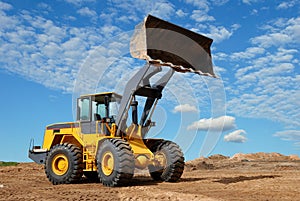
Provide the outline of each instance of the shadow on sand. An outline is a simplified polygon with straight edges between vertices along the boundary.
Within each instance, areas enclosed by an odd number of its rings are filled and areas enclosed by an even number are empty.
[[[163,181],[157,181],[153,180],[150,176],[134,176],[126,186],[145,186],[158,185],[159,183],[163,183]],[[195,177],[191,178],[182,178],[178,181],[173,183],[183,183],[194,182],[203,180],[207,180],[207,178],[201,177]],[[76,183],[78,184],[99,183],[100,185],[100,181],[98,179],[94,180],[90,180],[84,177],[83,176],[82,180]]]
[[[249,180],[255,180],[268,178],[271,179],[278,177],[281,177],[278,175],[261,175],[257,176],[246,176],[230,177],[224,177],[218,180],[217,180],[213,182],[218,182],[223,184],[227,184],[241,182]]]

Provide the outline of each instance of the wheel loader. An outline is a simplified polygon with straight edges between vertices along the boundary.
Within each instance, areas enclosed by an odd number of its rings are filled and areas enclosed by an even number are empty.
[[[179,180],[184,170],[184,156],[179,146],[175,143],[167,140],[147,138],[147,132],[156,124],[152,120],[152,115],[158,102],[162,97],[163,89],[176,71],[182,73],[189,72],[207,76],[216,77],[213,71],[210,48],[213,40],[153,16],[148,15],[141,24],[137,25],[130,43],[130,53],[135,58],[146,60],[146,64],[127,82],[122,96],[113,92],[82,95],[77,100],[77,118],[75,122],[56,123],[47,126],[45,132],[42,146],[35,146],[32,141],[29,150],[29,158],[39,164],[44,164],[46,176],[52,184],[64,184],[77,182],[84,176],[92,180],[97,180],[106,186],[128,186],[134,174],[135,168],[142,169],[148,169],[152,178],[158,181],[175,182]],[[142,111],[138,112],[139,98],[144,98]],[[150,79],[159,73],[164,73],[156,79]],[[163,68],[168,70],[164,72]]]

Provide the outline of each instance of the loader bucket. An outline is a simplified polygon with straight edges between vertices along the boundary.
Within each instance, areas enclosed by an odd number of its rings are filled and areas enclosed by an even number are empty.
[[[202,75],[216,77],[213,70],[210,47],[213,41],[213,40],[209,38],[186,29],[173,24],[150,15],[148,15],[144,20],[144,21],[136,26],[135,31],[131,39],[130,46],[130,52],[132,57],[146,60],[150,63],[161,66],[169,66],[179,72],[193,72]]]

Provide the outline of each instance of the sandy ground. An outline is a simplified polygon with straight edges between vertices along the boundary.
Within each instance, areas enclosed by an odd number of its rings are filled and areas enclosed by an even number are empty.
[[[107,188],[98,183],[90,183],[84,177],[79,184],[57,185],[52,185],[47,179],[44,172],[43,166],[32,163],[22,163],[13,167],[0,167],[0,200],[88,200],[176,200],[205,200],[209,201],[218,200],[268,200],[272,201],[281,200],[300,200],[300,161],[281,158],[275,160],[269,159],[250,160],[243,158],[229,158],[218,155],[208,158],[202,158],[187,162],[184,174],[179,182],[174,183],[156,182],[152,181],[147,172],[138,172],[128,187]]]

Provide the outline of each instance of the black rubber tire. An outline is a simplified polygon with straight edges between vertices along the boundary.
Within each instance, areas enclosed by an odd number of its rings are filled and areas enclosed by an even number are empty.
[[[116,186],[123,186],[128,185],[133,176],[134,172],[135,165],[134,160],[134,156],[130,146],[125,140],[119,139],[107,139],[99,146],[97,154],[97,162],[98,176],[100,181],[103,185],[111,187]],[[111,174],[105,174],[102,168],[102,160],[106,153],[113,155],[114,166]]]
[[[50,151],[47,155],[45,162],[45,172],[49,181],[53,183],[54,185],[61,184],[65,184],[74,183],[80,180],[83,174],[83,161],[82,163],[83,158],[81,149],[76,146],[72,144],[66,143],[62,144],[59,144],[52,147]],[[66,157],[68,161],[68,168],[66,172],[62,175],[58,175],[53,171],[52,166],[53,160],[57,155],[61,155]]]
[[[163,153],[166,159],[166,167],[158,167],[151,165],[148,166],[149,172],[153,180],[159,181],[174,182],[178,181],[180,178],[184,170],[184,157],[182,152],[180,148],[176,143],[169,141],[161,140],[159,140],[153,144],[150,148],[151,151],[156,155],[159,153]]]
[[[150,165],[148,166],[149,172],[153,180],[158,181],[163,181],[161,177],[161,176],[163,172],[163,168],[156,167],[152,165]],[[165,141],[163,140],[155,140],[154,142],[152,141],[153,142],[148,144],[145,142],[147,147],[151,150],[154,155],[158,150],[158,147]]]
[[[91,182],[99,182],[99,180],[97,171],[84,171],[83,173],[86,178]]]

